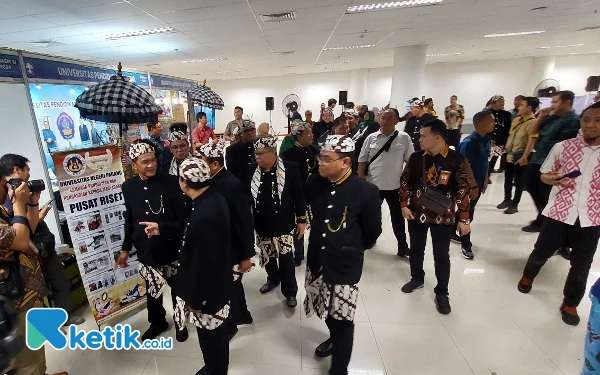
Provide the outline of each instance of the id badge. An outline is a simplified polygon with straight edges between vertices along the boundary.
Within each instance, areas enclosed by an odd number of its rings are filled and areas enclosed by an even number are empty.
[[[514,163],[514,155],[512,154],[507,154],[507,158],[506,159],[508,163]]]
[[[448,185],[450,178],[451,172],[449,171],[442,170],[439,175],[438,182],[439,185]]]

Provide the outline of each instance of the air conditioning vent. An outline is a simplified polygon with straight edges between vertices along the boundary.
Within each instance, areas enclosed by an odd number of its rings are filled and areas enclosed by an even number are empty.
[[[261,15],[261,19],[264,23],[273,22],[280,22],[285,21],[296,20],[296,16],[295,12],[287,12],[285,13],[269,14]]]
[[[43,47],[45,48],[50,47],[54,47],[66,45],[67,43],[60,42],[51,40],[41,40],[37,41],[27,42],[30,44],[35,45],[39,47]]]

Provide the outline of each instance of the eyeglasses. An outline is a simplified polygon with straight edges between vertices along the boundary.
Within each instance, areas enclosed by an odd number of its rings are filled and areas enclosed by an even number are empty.
[[[184,149],[188,147],[187,145],[174,145],[176,146],[171,145],[170,148],[174,150]]]
[[[326,157],[320,156],[322,155],[317,155],[316,157],[318,162],[321,163],[325,164],[329,164],[335,161],[343,159],[344,158],[330,159]]]
[[[266,151],[262,152],[254,152],[254,156],[257,158],[262,157],[267,154],[269,153],[269,151]]]

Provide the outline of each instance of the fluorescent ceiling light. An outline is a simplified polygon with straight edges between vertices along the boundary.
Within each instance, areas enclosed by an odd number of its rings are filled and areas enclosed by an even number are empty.
[[[531,31],[519,32],[500,34],[489,34],[484,36],[484,38],[504,37],[516,36],[531,35],[544,33],[546,31],[537,30],[539,31]]]
[[[349,61],[337,61],[333,62],[325,62],[312,64],[316,66],[321,65],[341,64],[345,64],[351,62]]]
[[[357,49],[370,48],[376,45],[372,44],[368,44],[366,45],[353,46],[337,47],[328,47],[323,49],[323,51],[336,50],[346,50]]]
[[[584,44],[572,44],[570,45],[562,45],[550,47],[551,46],[546,46],[538,47],[538,49],[545,49],[560,48],[564,48],[577,47],[584,46]]]
[[[138,31],[134,31],[101,35],[100,36],[101,38],[106,39],[115,39],[131,37],[157,34],[166,33],[172,33],[177,31],[171,27],[161,27],[163,28],[158,28]]]
[[[347,14],[375,11],[394,9],[400,8],[424,6],[435,5],[440,3],[444,0],[405,0],[403,1],[395,1],[389,2],[368,4],[358,5],[353,5],[348,7],[346,13]]]
[[[430,57],[437,57],[448,56],[461,55],[461,53],[457,52],[455,53],[444,53],[432,54],[428,54],[425,56]]]
[[[280,52],[274,52],[273,54],[277,56],[292,55],[296,54],[296,51],[282,51]]]
[[[183,60],[182,63],[192,63],[207,62],[220,61],[227,60],[227,58],[208,58],[204,59],[199,59],[187,60]]]
[[[238,70],[231,70],[227,71],[215,72],[218,74],[225,74],[241,72],[245,72],[248,70],[242,69]]]

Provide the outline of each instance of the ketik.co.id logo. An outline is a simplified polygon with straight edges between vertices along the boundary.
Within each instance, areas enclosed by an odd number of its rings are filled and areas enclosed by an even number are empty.
[[[56,350],[71,349],[84,349],[97,350],[103,348],[110,350],[171,350],[173,346],[173,338],[163,338],[139,342],[140,332],[132,329],[128,324],[111,327],[106,327],[102,330],[90,330],[86,331],[80,330],[74,325],[69,326],[67,336],[60,330],[67,320],[68,314],[64,309],[52,308],[35,308],[28,311],[26,317],[26,344],[29,349],[36,350],[40,348],[47,342]]]

